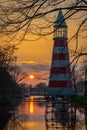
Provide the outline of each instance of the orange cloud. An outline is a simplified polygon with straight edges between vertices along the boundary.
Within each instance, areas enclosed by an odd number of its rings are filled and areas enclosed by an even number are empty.
[[[31,60],[29,61],[25,60],[27,61],[22,61],[23,64],[33,64],[34,65],[38,63],[36,62]]]

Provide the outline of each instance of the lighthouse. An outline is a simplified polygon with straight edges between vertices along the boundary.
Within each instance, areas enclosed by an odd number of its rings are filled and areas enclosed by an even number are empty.
[[[66,95],[73,95],[74,92],[72,83],[72,79],[70,67],[70,63],[69,56],[67,40],[67,27],[63,14],[61,10],[60,9],[56,20],[54,24],[54,39],[53,37],[54,43],[52,57],[52,61],[51,65],[49,81],[48,90],[48,94],[50,95],[57,96],[63,95],[61,96]]]

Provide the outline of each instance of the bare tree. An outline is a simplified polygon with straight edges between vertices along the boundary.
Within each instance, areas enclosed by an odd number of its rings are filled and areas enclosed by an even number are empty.
[[[17,59],[16,55],[15,57],[15,52],[17,48],[15,48],[17,47],[13,45],[7,46],[9,45],[5,46],[0,46],[0,68],[7,68],[7,69],[12,66],[12,65]]]
[[[16,0],[1,0],[0,5],[0,29],[1,35],[5,36],[6,35],[13,35],[12,39],[13,38],[15,38],[20,31],[21,30],[22,30],[22,34],[20,38],[19,39],[23,40],[23,39],[27,33],[32,33],[36,35],[38,34],[40,36],[44,35],[48,35],[48,34],[52,33],[52,29],[49,31],[47,30],[53,26],[54,19],[55,21],[54,17],[57,11],[61,9],[60,8],[65,11],[64,15],[65,19],[72,18],[72,17],[75,18],[75,17],[78,18],[79,25],[77,31],[73,37],[71,38],[76,37],[78,40],[79,33],[82,28],[82,31],[86,31],[87,27],[87,1],[85,0],[69,0],[71,1],[63,0],[26,0],[20,0],[22,1]],[[3,4],[4,3],[6,4]]]
[[[15,52],[18,48],[14,45],[8,45],[6,46],[0,46],[0,69],[2,70],[3,69],[7,71],[8,71],[8,72],[14,81],[18,84],[26,77],[26,74],[23,72],[22,72],[21,68],[16,65],[17,57],[15,54]]]
[[[16,40],[26,40],[26,35],[29,34],[37,35],[39,37],[36,39],[43,37],[41,36],[46,36],[54,32],[53,28],[53,24],[55,20],[55,17],[58,11],[58,10],[62,9],[64,13],[64,18],[67,20],[74,20],[78,23],[78,27],[76,32],[75,33],[70,39],[69,41],[73,39],[77,40],[76,41],[76,46],[74,50],[74,60],[80,58],[80,56],[84,55],[84,53],[82,51],[78,53],[77,48],[78,48],[79,40],[79,36],[80,38],[83,34],[83,38],[85,39],[87,38],[87,0],[69,0],[71,1],[63,0],[20,0],[22,1],[16,0],[1,0],[0,3],[0,36],[1,36],[5,37],[6,41],[10,42],[15,39]],[[27,40],[30,40],[29,36]],[[85,56],[87,54],[85,51]],[[8,35],[8,39],[7,41],[7,37]],[[86,39],[85,41],[86,44]]]
[[[10,67],[9,70],[10,74],[14,80],[15,80],[18,85],[22,84],[22,82],[27,76],[28,75],[24,72],[22,70],[19,66],[15,65],[17,66],[14,65]]]

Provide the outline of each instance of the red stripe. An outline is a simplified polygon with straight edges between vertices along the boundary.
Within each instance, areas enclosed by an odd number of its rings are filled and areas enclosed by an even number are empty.
[[[69,58],[68,54],[53,54],[53,60],[69,60]]]
[[[54,41],[54,46],[67,46],[67,40],[58,40],[60,39]]]
[[[72,81],[50,81],[49,83],[49,87],[74,87],[72,85]]]
[[[51,74],[60,73],[71,73],[70,68],[71,67],[66,68],[64,67],[51,67]]]

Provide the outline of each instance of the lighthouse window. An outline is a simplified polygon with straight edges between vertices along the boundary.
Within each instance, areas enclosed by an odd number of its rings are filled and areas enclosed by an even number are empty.
[[[67,35],[67,28],[61,27],[57,29],[56,28],[54,35],[54,37],[65,37],[66,39]]]
[[[67,28],[61,27],[57,29],[55,28],[54,38],[55,37],[62,37],[66,38],[67,36]]]

